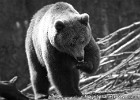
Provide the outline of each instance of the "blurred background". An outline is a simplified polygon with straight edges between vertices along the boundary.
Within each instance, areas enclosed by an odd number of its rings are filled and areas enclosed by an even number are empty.
[[[24,44],[26,33],[30,20],[35,12],[44,6],[48,4],[54,3],[59,1],[61,0],[0,0],[0,80],[9,80],[13,77],[16,76],[20,77],[19,78],[17,85],[17,89],[21,89],[25,88],[28,83],[30,83],[29,79],[29,75],[27,62],[25,52],[25,48]],[[140,20],[140,0],[64,0],[62,1],[67,2],[73,5],[75,9],[81,13],[88,13],[90,16],[90,22],[92,30],[93,35],[95,39],[104,37],[105,36],[120,28],[128,25]]]

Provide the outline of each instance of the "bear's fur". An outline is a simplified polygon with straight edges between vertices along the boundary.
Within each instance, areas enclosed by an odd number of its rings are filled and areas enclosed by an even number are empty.
[[[35,99],[48,98],[48,92],[50,85],[51,85],[55,86],[56,90],[63,96],[69,97],[72,96],[81,96],[82,94],[79,89],[78,84],[79,86],[79,71],[78,69],[87,73],[91,73],[95,72],[99,65],[100,58],[99,49],[94,39],[91,34],[91,31],[89,23],[89,18],[88,14],[84,13],[85,14],[79,14],[70,4],[63,2],[59,2],[54,4],[48,5],[44,7],[35,14],[32,19],[30,25],[28,29],[26,38],[25,43],[26,53],[29,67],[30,77],[33,89],[35,95]]]

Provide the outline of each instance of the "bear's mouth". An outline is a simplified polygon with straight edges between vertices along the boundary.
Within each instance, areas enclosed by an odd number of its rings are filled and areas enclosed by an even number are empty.
[[[76,57],[76,60],[80,63],[84,62],[84,57],[80,56],[82,57]]]

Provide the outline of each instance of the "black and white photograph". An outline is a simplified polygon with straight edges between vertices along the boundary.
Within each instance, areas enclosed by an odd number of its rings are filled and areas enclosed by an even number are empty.
[[[140,100],[140,0],[0,0],[0,100]]]

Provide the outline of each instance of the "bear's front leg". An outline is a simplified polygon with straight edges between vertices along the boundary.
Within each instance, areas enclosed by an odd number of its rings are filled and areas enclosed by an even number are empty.
[[[92,62],[88,61],[90,62],[78,62],[76,66],[76,68],[80,70],[90,74],[91,73],[93,72],[92,68],[93,70],[93,66]]]
[[[50,76],[51,79],[49,80],[53,80],[50,82],[52,82],[59,93],[64,97],[71,97],[78,96],[82,96],[82,94],[79,89],[79,73],[77,69],[71,70],[65,70],[61,69],[63,70],[51,71],[52,74]]]
[[[92,74],[93,73],[98,69],[100,61],[100,51],[98,46],[95,41],[93,37],[92,37],[88,45],[86,46],[84,50],[85,50],[84,61],[85,62],[77,62],[77,64],[76,68],[81,70],[82,71],[87,72],[85,73]]]
[[[30,77],[31,82],[33,91],[35,96],[35,99],[42,99],[46,98],[47,99],[49,95],[48,92],[50,86],[50,82],[48,80],[46,68],[39,63],[41,62],[39,62],[35,52],[35,49],[34,48],[31,40],[30,37],[27,37],[26,42],[26,51],[28,63],[29,67]]]

